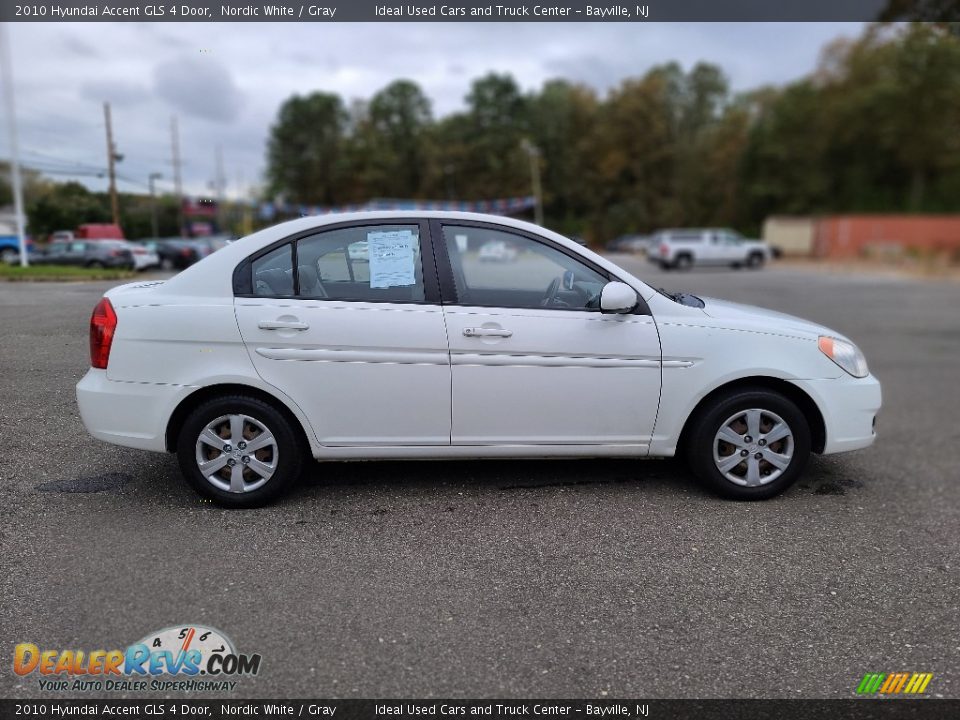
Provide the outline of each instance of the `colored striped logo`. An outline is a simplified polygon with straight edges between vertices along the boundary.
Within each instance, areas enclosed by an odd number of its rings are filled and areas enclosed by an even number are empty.
[[[920,694],[924,693],[933,676],[931,673],[912,673],[902,672],[889,674],[881,673],[867,673],[857,688],[856,694],[872,694],[876,693],[889,694]]]

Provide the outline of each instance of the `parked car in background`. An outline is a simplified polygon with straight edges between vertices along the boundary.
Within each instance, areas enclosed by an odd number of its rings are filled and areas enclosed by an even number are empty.
[[[71,241],[75,239],[74,231],[68,230],[59,230],[52,232],[48,238],[48,243],[51,243],[61,241]]]
[[[235,239],[232,236],[219,234],[214,235],[192,238],[192,240],[201,246],[206,249],[206,255],[215,252],[225,247]]]
[[[5,213],[0,216],[0,262],[11,264],[19,263],[20,258],[20,247],[15,218],[12,213],[9,214]],[[32,258],[34,250],[32,241],[29,236],[26,239],[28,256]]]
[[[369,262],[369,245],[367,241],[359,241],[349,245],[347,249],[349,256],[352,261]]]
[[[494,241],[485,242],[480,248],[478,255],[479,260],[487,262],[510,262],[516,260],[518,253],[516,248],[510,244],[503,241]]]
[[[184,477],[198,492],[225,506],[252,507],[273,500],[297,478],[308,454],[319,460],[628,457],[685,456],[697,477],[719,495],[743,500],[769,499],[800,478],[810,453],[838,453],[873,444],[882,390],[853,342],[827,327],[784,314],[720,300],[656,290],[608,260],[558,234],[519,220],[470,213],[381,211],[306,217],[270,227],[232,244],[165,282],[126,284],[110,289],[96,306],[89,324],[91,368],[76,388],[80,414],[87,429],[100,440],[146,450],[177,452]],[[346,250],[355,242],[382,243],[387,235],[397,238],[388,263],[359,263]],[[472,248],[496,240],[514,248],[523,259],[522,265],[482,263]]]
[[[73,233],[75,239],[116,239],[121,240],[125,238],[122,228],[118,225],[101,223],[88,223],[79,225]]]
[[[160,257],[155,248],[151,248],[142,243],[127,242],[134,259],[135,269],[139,271],[160,267],[161,263]]]
[[[650,236],[635,234],[628,234],[617,237],[606,244],[606,250],[613,252],[638,253],[646,253],[652,240]]]
[[[770,247],[761,241],[746,239],[730,229],[709,228],[705,229],[671,229],[659,231],[653,236],[648,259],[663,269],[688,269],[694,266],[719,266],[757,268],[761,267],[773,256]]]
[[[135,241],[158,254],[160,267],[165,270],[183,270],[230,243],[228,238],[218,236],[203,238],[184,238],[177,237],[149,238]]]
[[[68,265],[92,268],[113,268],[134,269],[136,265],[133,250],[129,242],[118,240],[76,240],[72,241],[58,241],[50,244],[47,249],[40,252],[31,257],[31,264]]]

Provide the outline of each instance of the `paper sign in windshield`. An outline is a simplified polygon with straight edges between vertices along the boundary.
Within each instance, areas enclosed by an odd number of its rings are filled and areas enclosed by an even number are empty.
[[[409,229],[398,231],[376,231],[367,233],[369,256],[370,288],[380,288],[410,286],[415,284],[414,265],[414,235]]]

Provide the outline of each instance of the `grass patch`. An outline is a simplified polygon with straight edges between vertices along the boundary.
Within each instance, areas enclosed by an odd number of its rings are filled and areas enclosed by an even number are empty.
[[[0,263],[0,280],[15,281],[79,281],[102,280],[115,280],[135,277],[136,273],[131,270],[107,268],[88,268],[76,266],[44,265],[33,265],[25,267]]]

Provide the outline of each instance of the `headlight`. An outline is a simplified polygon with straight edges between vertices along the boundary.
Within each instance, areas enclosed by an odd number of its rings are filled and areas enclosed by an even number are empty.
[[[819,336],[818,348],[829,358],[849,374],[858,378],[866,377],[869,372],[865,358],[861,351],[850,342],[827,336]]]

